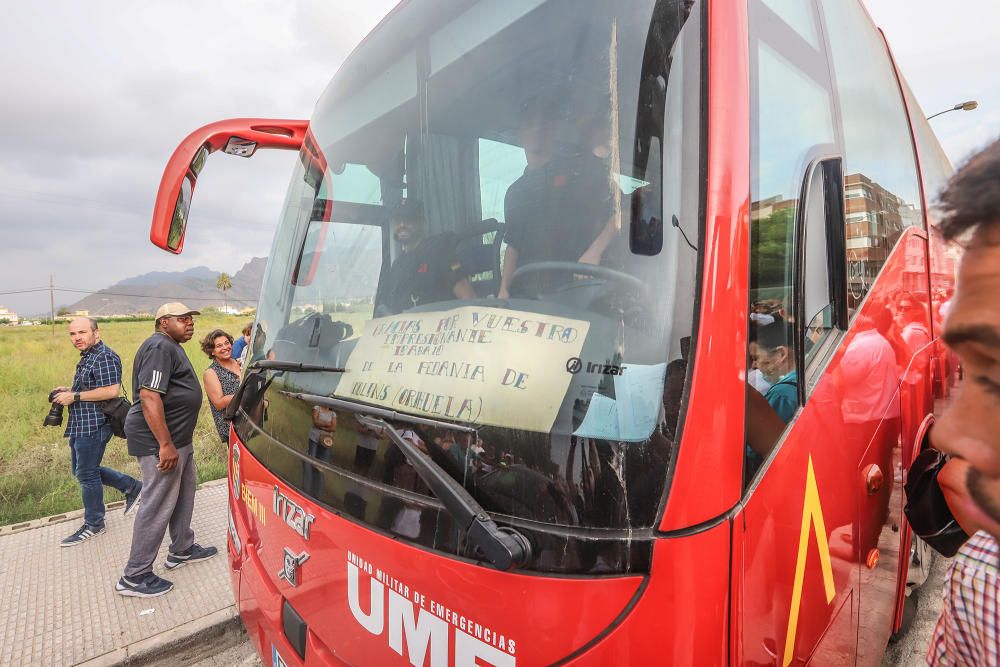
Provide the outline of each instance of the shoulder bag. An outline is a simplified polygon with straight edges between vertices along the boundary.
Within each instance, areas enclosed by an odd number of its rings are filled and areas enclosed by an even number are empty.
[[[948,460],[943,453],[932,447],[926,447],[913,461],[907,474],[907,479],[904,487],[907,501],[904,507],[904,512],[915,534],[937,551],[948,558],[954,556],[969,537],[959,525],[948,506],[937,478],[941,469]]]
[[[109,417],[113,435],[125,439],[125,419],[131,407],[123,382],[120,387],[121,394],[119,397],[99,402],[99,406],[102,412]]]

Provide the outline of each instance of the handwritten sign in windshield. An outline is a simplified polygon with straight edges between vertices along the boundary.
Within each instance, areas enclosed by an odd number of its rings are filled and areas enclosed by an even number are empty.
[[[447,311],[402,314],[369,320],[346,365],[347,371],[334,394],[422,416],[479,424],[549,432],[573,376],[566,371],[566,359],[579,356],[589,328],[587,321],[493,308],[462,307]]]

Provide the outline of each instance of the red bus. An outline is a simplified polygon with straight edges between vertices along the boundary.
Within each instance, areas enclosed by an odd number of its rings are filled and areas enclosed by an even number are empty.
[[[954,260],[933,236],[927,208],[951,169],[878,30],[858,0],[510,0],[405,0],[345,60],[307,121],[236,119],[208,125],[188,136],[168,163],[155,208],[151,240],[169,252],[181,252],[193,186],[210,152],[251,156],[258,147],[300,151],[268,262],[240,392],[232,402],[228,555],[239,610],[252,640],[268,665],[375,665],[878,664],[924,566],[902,513],[902,480],[953,372],[938,345],[941,305],[950,298]]]

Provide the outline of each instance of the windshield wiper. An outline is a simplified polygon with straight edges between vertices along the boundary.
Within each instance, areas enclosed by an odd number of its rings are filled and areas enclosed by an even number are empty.
[[[224,413],[224,418],[231,421],[239,408],[244,394],[251,380],[257,381],[261,372],[270,370],[277,372],[260,387],[259,393],[261,397],[276,377],[285,372],[327,372],[341,374],[346,372],[345,368],[276,360],[260,359],[249,364],[246,372],[241,383],[226,409]]]
[[[360,423],[381,434],[386,434],[402,452],[419,476],[431,489],[457,523],[465,532],[467,537],[497,569],[505,571],[529,562],[532,554],[530,544],[526,538],[514,529],[498,527],[489,515],[461,485],[427,455],[423,454],[414,444],[407,440],[392,426],[380,418],[359,414],[355,417]]]
[[[380,435],[386,435],[404,455],[417,474],[432,491],[463,531],[466,536],[497,569],[504,571],[526,564],[532,557],[531,546],[527,539],[515,529],[497,526],[485,509],[443,468],[384,420],[390,419],[474,434],[475,429],[436,420],[423,418],[344,400],[315,395],[281,391],[283,395],[330,407],[345,409],[355,413],[357,421]]]

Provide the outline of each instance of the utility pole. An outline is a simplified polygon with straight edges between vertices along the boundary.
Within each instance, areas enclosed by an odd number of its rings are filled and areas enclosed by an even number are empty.
[[[55,338],[55,320],[54,297],[54,290],[53,277],[50,273],[50,311],[51,329],[52,337]]]

